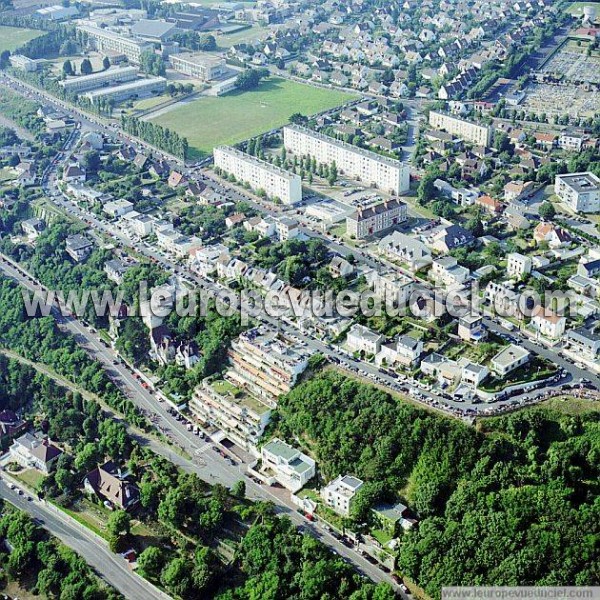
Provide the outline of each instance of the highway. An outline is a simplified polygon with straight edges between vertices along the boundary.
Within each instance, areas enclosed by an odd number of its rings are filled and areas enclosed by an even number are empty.
[[[105,540],[101,538],[55,507],[42,500],[40,501],[31,496],[32,500],[27,500],[27,495],[18,495],[17,490],[11,490],[4,474],[0,483],[0,497],[21,510],[28,513],[53,535],[75,551],[94,569],[99,576],[129,600],[146,600],[150,598],[160,600],[169,600],[169,596],[132,571],[124,558],[111,552]]]

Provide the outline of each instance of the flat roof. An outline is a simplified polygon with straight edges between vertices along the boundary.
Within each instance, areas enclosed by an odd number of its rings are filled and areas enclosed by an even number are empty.
[[[557,175],[557,177],[575,191],[580,192],[586,192],[600,190],[600,179],[591,172],[581,172],[583,173],[578,173]]]
[[[182,53],[178,54],[174,54],[169,58],[176,61],[180,60],[186,62],[197,65],[207,65],[216,66],[224,63],[225,59],[219,56],[215,56],[214,54],[204,53]]]
[[[285,460],[290,461],[296,457],[299,451],[294,448],[285,442],[278,438],[274,438],[267,443],[263,448],[264,450],[269,452]]]
[[[220,151],[233,156],[241,160],[252,163],[256,166],[273,172],[291,181],[295,179],[300,179],[300,176],[294,174],[272,164],[250,155],[230,146],[219,146],[214,149],[214,151]]]
[[[150,87],[159,83],[166,83],[166,79],[162,77],[152,77],[154,78],[141,79],[123,84],[90,91],[85,94],[89,98],[94,98],[121,92],[133,91],[147,87]]]
[[[517,345],[512,344],[502,350],[492,358],[492,362],[500,366],[508,366],[517,361],[530,355],[529,351]]]

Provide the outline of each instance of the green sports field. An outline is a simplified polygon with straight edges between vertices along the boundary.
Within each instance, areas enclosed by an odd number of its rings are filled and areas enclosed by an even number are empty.
[[[353,95],[335,90],[319,88],[278,78],[272,78],[263,82],[257,90],[244,92],[235,92],[222,97],[203,97],[157,116],[152,121],[171,129],[188,138],[193,157],[200,157],[211,152],[214,147],[223,144],[233,144],[286,124],[293,113],[300,113],[310,115],[338,106],[352,99]]]
[[[12,52],[28,41],[41,35],[45,32],[24,28],[19,28],[3,26],[0,26],[0,51],[8,50]]]

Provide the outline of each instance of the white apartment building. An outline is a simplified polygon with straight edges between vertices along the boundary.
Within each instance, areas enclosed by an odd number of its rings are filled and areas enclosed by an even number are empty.
[[[370,288],[383,300],[389,305],[400,306],[408,306],[410,296],[414,288],[413,282],[410,278],[398,271],[391,269],[381,272],[374,270],[366,271],[365,277]]]
[[[330,165],[335,162],[340,172],[346,176],[363,182],[394,194],[400,194],[406,192],[410,187],[409,174],[409,168],[407,164],[363,149],[297,125],[289,125],[284,128],[284,144],[286,149],[299,156],[309,155],[319,163]]]
[[[138,98],[152,94],[160,94],[166,89],[166,79],[162,77],[151,77],[153,78],[140,79],[119,85],[92,90],[86,93],[85,97],[93,103],[97,102],[99,99],[108,100],[120,101],[132,98]]]
[[[490,126],[480,125],[474,122],[451,115],[435,111],[430,111],[429,116],[429,125],[436,130],[444,130],[450,133],[476,145],[488,147],[491,145],[492,137],[492,129]]]
[[[138,213],[135,211],[126,214],[124,218],[127,223],[129,228],[132,233],[141,237],[145,237],[152,233],[156,219],[148,215]]]
[[[375,332],[364,326],[359,324],[354,324],[348,332],[346,340],[346,345],[351,352],[362,352],[368,355],[376,355],[381,350],[381,346],[384,340],[384,336]]]
[[[225,146],[220,146],[214,149],[214,158],[215,166],[228,174],[234,175],[236,179],[248,184],[255,190],[263,190],[270,198],[278,198],[285,204],[294,204],[302,200],[302,185],[300,175],[295,175],[275,166],[244,153],[234,148]]]
[[[226,63],[224,58],[207,53],[183,53],[179,54],[174,54],[170,56],[171,65],[174,70],[180,73],[205,82],[221,77],[226,71]]]
[[[103,28],[86,25],[80,25],[76,28],[87,35],[88,39],[93,47],[100,52],[105,52],[107,51],[125,55],[129,61],[139,64],[142,53],[155,50],[153,43],[140,41],[127,37]]]
[[[519,279],[525,275],[530,273],[532,269],[532,261],[530,257],[517,253],[510,253],[507,257],[507,265],[506,270],[509,277]]]
[[[346,224],[347,234],[359,239],[372,235],[390,228],[407,220],[407,208],[406,204],[396,199],[390,199],[366,208],[359,210],[346,217]]]
[[[278,438],[274,438],[261,448],[262,472],[271,472],[276,481],[284,487],[294,493],[300,490],[316,473],[316,464],[314,460]]]
[[[571,208],[575,212],[587,213],[600,212],[600,178],[591,172],[582,172],[569,174],[557,175],[555,179],[555,192],[557,196]]]
[[[195,390],[189,405],[191,411],[200,421],[208,423],[219,428],[232,441],[246,450],[251,450],[256,446],[269,421],[271,413],[271,408],[253,397],[245,393],[225,379],[212,382],[205,380]]]
[[[424,346],[422,341],[407,335],[402,335],[397,340],[395,344],[386,344],[381,346],[381,350],[375,358],[375,363],[379,366],[384,363],[392,366],[399,363],[405,366],[410,366],[414,364],[423,353]]]
[[[113,201],[107,202],[103,207],[104,212],[111,217],[120,217],[125,215],[133,210],[133,203],[124,199],[118,199]]]
[[[340,515],[349,517],[352,501],[359,489],[364,485],[363,481],[355,477],[348,475],[340,475],[321,489],[321,496],[327,506]]]
[[[113,68],[100,72],[87,75],[82,75],[69,78],[59,82],[59,84],[66,92],[75,93],[83,92],[99,88],[105,86],[128,82],[137,79],[139,71],[137,67],[130,66],[119,68],[120,67]]]
[[[229,378],[237,385],[273,407],[278,397],[289,392],[299,376],[307,368],[310,352],[296,342],[276,331],[260,325],[243,333],[236,339],[232,341],[228,354],[232,368],[228,373]]]
[[[460,338],[466,341],[476,343],[483,340],[487,337],[487,330],[483,323],[483,319],[481,315],[471,315],[467,314],[459,318],[457,333]]]
[[[446,256],[433,261],[430,273],[431,277],[435,282],[439,283],[448,288],[460,286],[469,279],[470,273],[469,269],[459,265],[457,260],[451,256]]]

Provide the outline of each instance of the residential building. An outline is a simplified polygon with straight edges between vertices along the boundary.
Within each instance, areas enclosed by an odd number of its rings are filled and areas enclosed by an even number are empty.
[[[66,242],[66,251],[73,260],[77,262],[80,262],[86,258],[91,254],[93,247],[93,243],[84,236],[77,234],[67,237]]]
[[[563,246],[565,246],[571,243],[572,239],[568,231],[549,222],[540,222],[534,230],[534,239],[538,244],[541,243],[546,242],[550,248],[554,249]]]
[[[474,243],[475,239],[471,232],[458,225],[449,225],[433,231],[431,233],[425,234],[424,239],[425,244],[433,250],[445,254],[456,248],[468,246]]]
[[[423,353],[424,345],[422,341],[408,335],[400,335],[395,343],[381,345],[381,350],[375,357],[375,364],[380,365],[385,364],[389,366],[393,366],[398,363],[404,366],[411,366],[415,364]]]
[[[520,279],[531,272],[532,268],[532,261],[530,257],[515,252],[507,255],[507,268],[506,266],[507,273],[511,278]]]
[[[522,201],[532,196],[536,190],[536,184],[532,181],[510,181],[504,187],[504,200],[508,203]]]
[[[582,133],[578,133],[566,130],[560,134],[558,141],[558,147],[564,150],[577,152],[581,151],[583,144],[586,138]]]
[[[400,534],[400,529],[407,531],[419,522],[407,515],[408,509],[403,503],[398,503],[394,505],[390,504],[379,504],[371,509],[374,517],[380,528],[388,532],[391,536],[396,536]]]
[[[10,458],[25,468],[33,468],[45,474],[49,474],[59,457],[63,452],[46,438],[40,439],[36,436],[30,433],[26,433],[16,439],[10,447]]]
[[[272,198],[277,198],[285,204],[294,204],[302,200],[302,185],[300,176],[292,174],[282,169],[244,153],[234,148],[225,146],[220,146],[214,149],[214,156],[215,166],[224,172],[234,176],[237,180],[249,184],[255,191],[262,191]]]
[[[232,341],[228,354],[232,368],[228,373],[229,378],[238,386],[273,406],[278,396],[290,392],[300,374],[306,369],[311,352],[298,343],[278,332],[264,326],[260,326],[244,332],[236,339]]]
[[[346,224],[347,234],[357,239],[361,239],[388,229],[406,221],[407,217],[407,207],[405,203],[396,199],[390,199],[363,209],[363,207],[346,217]]]
[[[149,77],[151,78],[140,79],[114,86],[93,90],[85,93],[85,97],[92,103],[96,103],[99,99],[106,100],[113,100],[117,102],[131,98],[138,98],[149,95],[162,93],[166,87],[166,79],[163,77]]]
[[[531,324],[536,331],[541,335],[550,339],[556,340],[563,336],[565,332],[567,319],[563,316],[558,315],[540,306],[531,320]]]
[[[43,230],[45,226],[44,221],[35,217],[21,222],[21,227],[24,233],[31,239],[35,239]]]
[[[84,480],[84,489],[89,493],[94,494],[102,499],[112,507],[127,511],[138,503],[140,495],[137,487],[127,481],[121,471],[111,460],[106,463],[94,469],[87,474]]]
[[[594,331],[584,327],[581,327],[567,331],[567,342],[572,351],[577,354],[588,360],[594,361],[598,360],[600,353],[600,334]]]
[[[314,460],[278,438],[274,438],[261,448],[262,471],[271,472],[276,480],[285,488],[294,493],[300,490],[316,473],[316,464]]]
[[[555,179],[555,192],[557,196],[575,212],[586,213],[600,212],[600,179],[592,172],[577,173],[557,175]]]
[[[462,365],[461,382],[462,383],[476,388],[488,377],[489,373],[488,367],[475,363],[462,358],[458,363]]]
[[[120,199],[108,202],[103,206],[103,211],[109,216],[113,218],[117,217],[121,217],[132,211],[134,206],[131,202],[124,199]]]
[[[79,25],[77,29],[87,35],[88,41],[94,48],[100,52],[112,52],[123,55],[131,62],[135,64],[139,64],[141,55],[145,52],[154,52],[154,43],[141,41],[113,32],[108,29],[87,25]]]
[[[63,182],[68,183],[81,183],[85,182],[86,178],[86,170],[82,166],[77,163],[71,163],[65,167],[62,174],[62,178]]]
[[[368,284],[374,292],[390,306],[403,307],[408,306],[410,296],[414,288],[413,280],[399,272],[392,269],[382,271],[370,270],[364,273],[366,279]]]
[[[11,410],[5,409],[0,411],[0,437],[8,436],[9,437],[13,437],[22,433],[25,432],[28,427],[28,423]]]
[[[350,351],[363,353],[366,355],[376,355],[381,349],[381,345],[385,338],[383,335],[376,333],[364,326],[359,324],[354,324],[348,332],[346,340],[346,345]]]
[[[444,130],[473,144],[488,147],[491,145],[492,135],[492,129],[490,126],[480,125],[474,122],[454,116],[436,111],[430,111],[429,116],[429,125],[435,129],[440,130]]]
[[[125,219],[131,231],[136,235],[143,238],[152,233],[154,224],[157,221],[149,215],[137,213],[133,214],[134,211],[125,215]]]
[[[363,481],[355,477],[348,475],[340,475],[321,489],[320,493],[326,505],[335,512],[346,517],[350,516],[352,501],[359,489],[364,485]]]
[[[10,64],[13,68],[28,72],[33,72],[37,71],[38,66],[38,62],[24,55],[20,54],[14,54],[9,56],[9,60]]]
[[[435,282],[439,283],[448,288],[460,286],[464,284],[470,277],[470,270],[459,265],[456,259],[450,256],[446,256],[441,258],[434,260],[430,272],[430,276]]]
[[[354,267],[346,260],[340,256],[334,256],[329,264],[328,268],[330,273],[334,278],[343,277],[347,277],[351,275],[354,271]]]
[[[173,69],[178,72],[204,82],[208,82],[212,80],[221,78],[226,72],[226,63],[224,58],[207,53],[182,53],[170,55],[170,61]]]
[[[123,282],[123,278],[129,267],[128,267],[118,259],[113,259],[106,262],[104,266],[104,271],[107,275],[108,279],[119,285]]]
[[[319,163],[330,165],[335,163],[340,173],[348,177],[365,183],[394,194],[400,194],[406,192],[409,188],[409,169],[406,163],[391,159],[338,140],[298,125],[284,126],[284,144],[286,149],[299,156],[304,156],[308,155]]]
[[[106,86],[112,86],[117,84],[129,82],[137,79],[139,71],[138,67],[130,66],[118,67],[110,68],[104,71],[87,75],[81,75],[68,78],[59,82],[59,84],[67,93],[80,93]]]
[[[516,369],[528,363],[530,356],[530,352],[519,346],[512,344],[500,350],[491,360],[491,369],[500,377],[504,377]]]
[[[483,323],[483,317],[480,315],[473,315],[467,314],[459,318],[457,334],[464,341],[476,343],[483,340],[487,337],[487,330]]]
[[[290,239],[295,238],[300,234],[299,225],[297,220],[289,217],[282,216],[277,218],[275,224],[275,228],[278,235],[280,241],[285,241]]]
[[[271,407],[241,389],[232,383],[226,375],[224,380],[211,381],[205,380],[195,388],[193,396],[189,404],[189,408],[196,418],[220,429],[225,435],[230,440],[246,450],[250,450],[256,447],[269,421],[271,413]]]
[[[378,247],[379,251],[392,260],[397,260],[406,265],[409,270],[414,273],[428,266],[432,263],[432,258],[430,250],[420,241],[398,231],[395,231],[386,236],[379,242]]]

